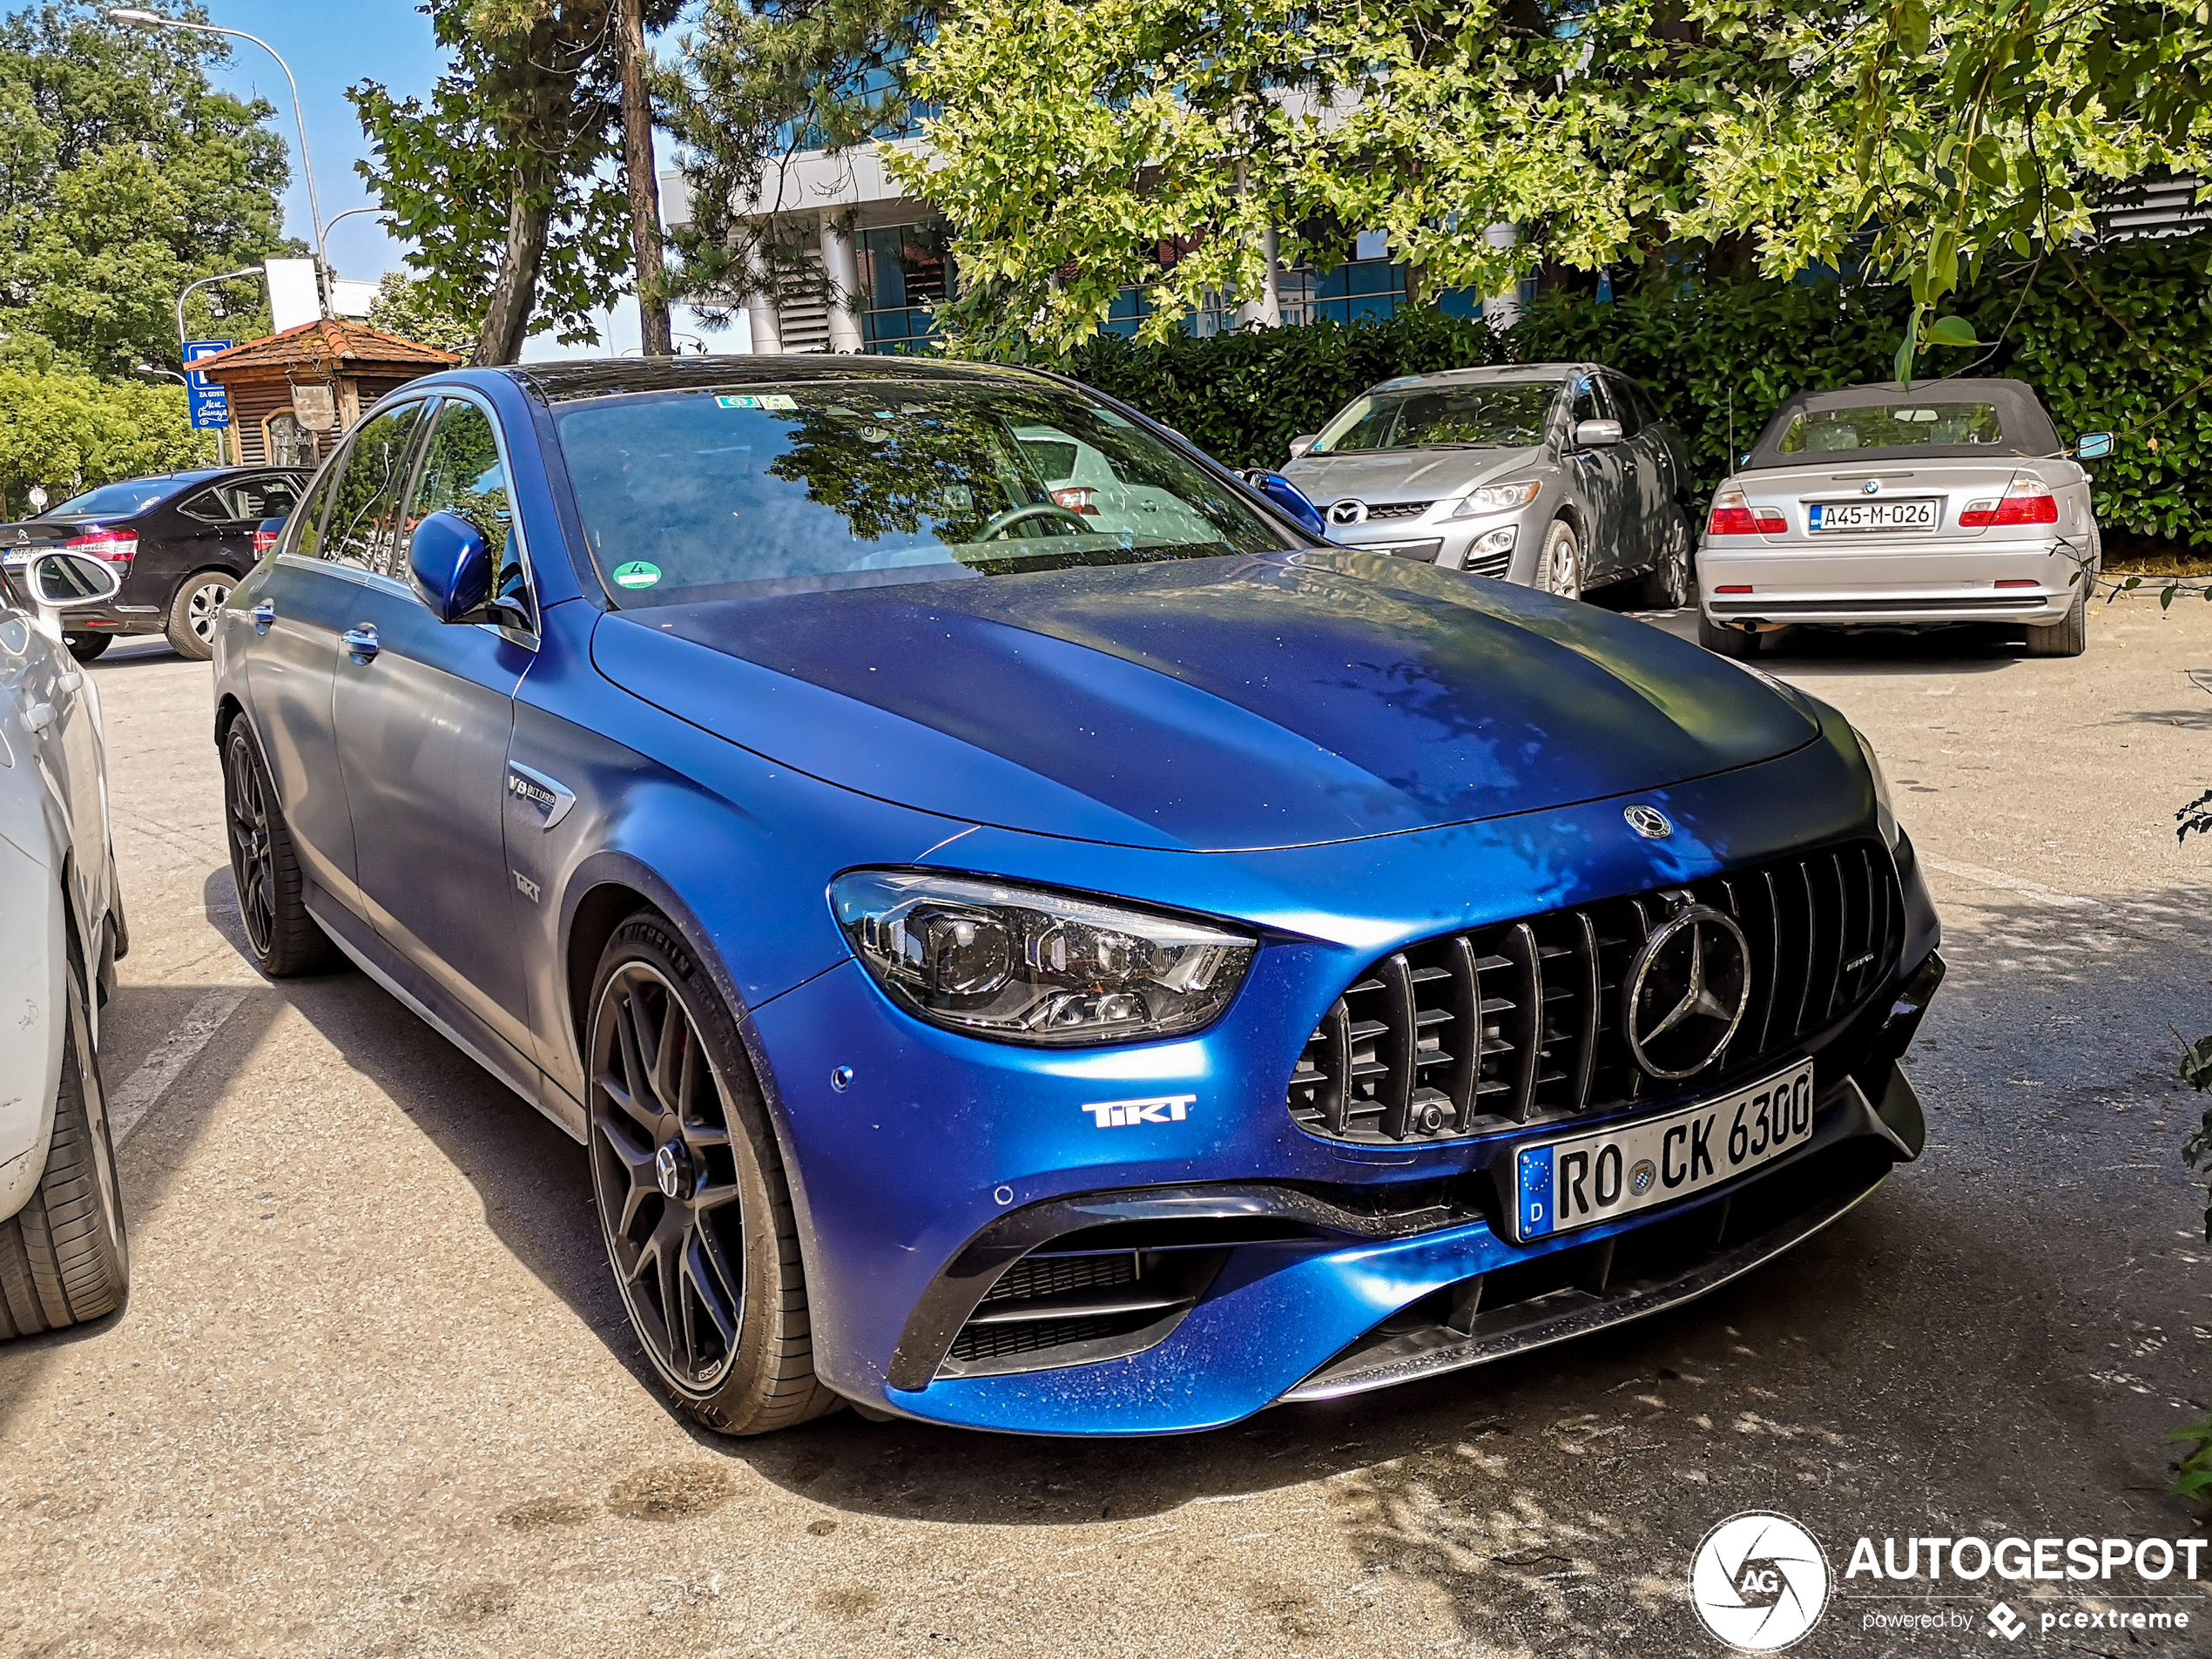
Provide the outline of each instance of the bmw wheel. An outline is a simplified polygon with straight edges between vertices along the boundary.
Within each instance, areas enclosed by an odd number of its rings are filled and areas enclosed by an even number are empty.
[[[1734,660],[1750,660],[1760,653],[1763,636],[1757,631],[1716,624],[1701,610],[1698,616],[1698,637],[1700,644],[1709,651]]]
[[[643,911],[615,929],[596,974],[589,1045],[589,1157],[604,1242],[633,1328],[656,1372],[687,1413],[722,1433],[749,1435],[790,1426],[834,1408],[840,1399],[814,1378],[806,1298],[795,1221],[778,1146],[729,1012],[684,944],[658,914]]]
[[[1579,599],[1582,590],[1582,576],[1579,543],[1572,526],[1563,520],[1554,521],[1547,532],[1537,562],[1535,585],[1541,590],[1563,597]]]
[[[233,718],[222,745],[226,832],[241,923],[257,966],[266,976],[279,978],[310,972],[327,965],[331,953],[330,941],[305,908],[296,853],[257,744],[245,717]]]
[[[236,578],[224,570],[210,570],[194,573],[180,584],[172,599],[165,630],[166,637],[178,655],[192,660],[206,660],[212,657],[214,633],[218,615],[235,584]]]

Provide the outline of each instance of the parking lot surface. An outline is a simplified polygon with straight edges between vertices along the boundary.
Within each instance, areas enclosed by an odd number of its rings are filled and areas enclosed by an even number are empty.
[[[664,1407],[633,1344],[603,1259],[582,1150],[358,973],[267,985],[241,959],[210,726],[209,672],[153,643],[121,644],[93,669],[105,704],[118,854],[133,934],[105,1047],[135,1257],[131,1303],[112,1319],[0,1351],[0,1654],[1716,1654],[1683,1589],[1690,1552],[1722,1518],[1753,1507],[1792,1515],[1824,1541],[1838,1575],[1858,1535],[2202,1535],[2191,1507],[2168,1496],[2168,1431],[2203,1406],[2212,1322],[2202,1200],[2177,1152],[2201,1106],[2173,1077],[2180,1042],[2212,1028],[2212,846],[2175,844],[2174,810],[2212,782],[2212,606],[2133,598],[2095,611],[2086,658],[2027,661],[1995,635],[1821,643],[1772,655],[1764,665],[1840,705],[1877,743],[1943,912],[1951,973],[1908,1064],[1930,1109],[1928,1152],[1825,1235],[1701,1303],[1580,1343],[1334,1406],[1282,1408],[1206,1436],[1110,1445],[954,1433],[841,1414],[776,1438],[729,1442],[690,1429]],[[1871,1632],[1866,1580],[1838,1580],[1837,1602],[1797,1653],[1989,1654],[1990,1586],[1952,1586],[1966,1622],[1953,1632]],[[2206,1585],[2167,1581],[2197,1627],[2187,1635],[2040,1635],[1995,1651],[2212,1652]],[[2026,1615],[2079,1586],[2002,1586]]]

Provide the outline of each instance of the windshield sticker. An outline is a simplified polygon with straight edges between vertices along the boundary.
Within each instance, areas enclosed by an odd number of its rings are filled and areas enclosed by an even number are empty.
[[[660,581],[663,573],[657,565],[643,561],[632,561],[617,566],[611,575],[616,584],[625,589],[641,589],[652,587]]]
[[[795,401],[790,395],[776,394],[718,395],[715,400],[718,407],[725,408],[787,411],[796,409]]]

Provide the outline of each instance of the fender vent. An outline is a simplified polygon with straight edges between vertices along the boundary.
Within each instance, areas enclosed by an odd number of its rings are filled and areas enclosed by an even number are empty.
[[[1377,961],[1340,996],[1307,1042],[1287,1086],[1288,1110],[1299,1126],[1323,1137],[1369,1143],[1447,1139],[1618,1106],[1676,1086],[1656,1084],[1635,1063],[1622,1028],[1622,984],[1641,945],[1684,895],[1733,917],[1750,947],[1750,1000],[1734,1036],[1694,1085],[1704,1092],[1782,1055],[1857,1012],[1892,974],[1903,945],[1902,896],[1887,849],[1861,843],[1690,884],[1426,941]]]

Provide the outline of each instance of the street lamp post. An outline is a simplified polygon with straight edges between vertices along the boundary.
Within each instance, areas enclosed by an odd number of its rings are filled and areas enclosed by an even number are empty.
[[[263,273],[260,266],[249,266],[227,273],[221,273],[196,280],[185,286],[179,294],[177,303],[176,314],[180,362],[184,361],[186,331],[185,314],[185,300],[192,292],[202,287],[222,281],[260,277]],[[223,453],[224,438],[219,429],[216,439],[217,454],[219,462]],[[189,394],[190,382],[185,381]],[[168,373],[165,370],[151,372]]]
[[[133,373],[151,377],[156,376],[171,379],[186,388],[189,396],[189,382],[184,374],[156,366],[139,362],[133,367]],[[219,430],[216,435],[217,462],[220,465],[222,455],[222,439]],[[198,441],[195,436],[195,448]]]
[[[110,22],[124,26],[147,29],[169,29],[238,37],[247,41],[267,51],[286,75],[293,104],[300,161],[309,199],[311,223],[315,233],[319,307],[327,317],[329,309],[324,289],[324,274],[327,270],[321,219],[296,79],[285,59],[267,43],[246,31],[172,17],[137,7],[110,7],[105,14]]]

